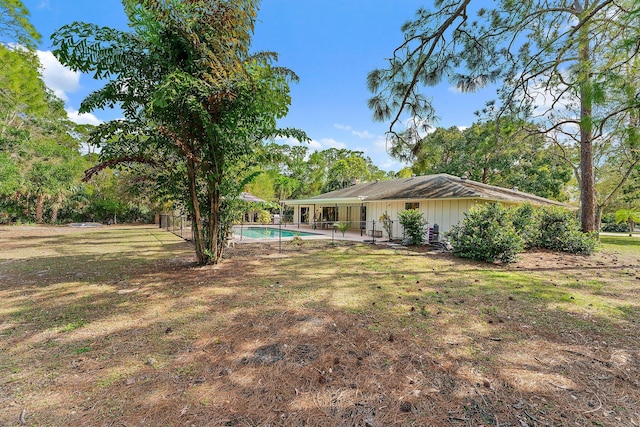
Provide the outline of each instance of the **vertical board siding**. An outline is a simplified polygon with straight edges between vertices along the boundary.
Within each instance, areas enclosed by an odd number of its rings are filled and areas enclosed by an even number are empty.
[[[477,203],[473,200],[420,200],[419,210],[428,222],[428,227],[432,227],[437,223],[441,234],[449,230],[452,226],[457,224],[464,219],[464,213]],[[398,212],[403,211],[405,207],[405,202],[415,202],[415,200],[390,201],[370,202],[366,203],[367,209],[367,231],[371,229],[375,220],[377,230],[381,229],[380,218],[386,210],[394,223],[393,230],[394,238],[399,238],[403,236],[403,230],[398,221]]]
[[[365,202],[367,216],[366,230],[372,230],[374,220],[376,230],[383,230],[379,219],[386,211],[393,222],[393,238],[403,238],[403,230],[398,221],[398,212],[403,211],[407,202],[420,202],[419,210],[428,222],[428,228],[438,224],[441,235],[450,230],[452,226],[462,222],[465,213],[482,201],[474,199],[461,199],[459,200],[398,200]],[[339,221],[351,223],[351,228],[358,228],[360,223],[360,205],[348,205],[338,205],[338,215]],[[294,205],[294,223],[300,223],[300,210],[304,207],[309,208],[309,220],[311,225],[315,216],[313,209],[314,205]],[[330,205],[316,205],[316,210],[326,206],[335,207],[335,203]],[[348,216],[347,207],[352,209]],[[385,232],[383,237],[387,237]]]

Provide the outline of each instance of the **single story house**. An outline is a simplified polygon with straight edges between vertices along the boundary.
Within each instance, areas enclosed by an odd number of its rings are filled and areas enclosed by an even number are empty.
[[[248,210],[243,213],[243,222],[248,223],[254,223],[258,222],[258,213],[256,209],[251,205],[264,202],[264,200],[257,197],[247,192],[242,192],[238,198],[243,201],[248,202]]]
[[[513,189],[502,188],[446,174],[431,175],[356,184],[349,187],[305,199],[283,200],[284,204],[294,208],[293,223],[306,224],[313,227],[329,227],[336,222],[347,222],[351,224],[351,228],[376,237],[387,237],[379,217],[386,213],[393,223],[392,232],[394,238],[402,237],[403,231],[398,221],[398,212],[409,209],[418,209],[429,223],[428,227],[432,228],[436,225],[441,235],[464,218],[464,213],[469,211],[474,205],[490,202],[499,202],[508,207],[528,202],[534,205],[550,205],[567,206],[562,203]]]

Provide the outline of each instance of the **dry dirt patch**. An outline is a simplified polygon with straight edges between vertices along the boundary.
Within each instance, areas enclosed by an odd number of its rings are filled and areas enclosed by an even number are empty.
[[[640,325],[638,255],[604,252],[588,258],[542,252],[527,254],[519,263],[506,267],[458,260],[442,253],[418,253],[350,243],[308,243],[279,252],[277,245],[236,245],[221,266],[195,267],[190,246],[163,231],[148,227],[126,227],[79,231],[56,228],[0,229],[0,350],[0,424],[19,425],[21,416],[27,425],[160,425],[325,426],[450,425],[454,426],[639,425],[640,367],[637,340]]]

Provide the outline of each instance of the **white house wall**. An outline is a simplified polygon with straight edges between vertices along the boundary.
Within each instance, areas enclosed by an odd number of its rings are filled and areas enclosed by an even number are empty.
[[[444,200],[407,200],[373,201],[365,202],[367,217],[366,230],[371,231],[375,223],[375,230],[383,230],[380,218],[386,211],[394,223],[393,230],[394,237],[402,237],[403,231],[398,221],[398,212],[405,210],[405,204],[418,202],[420,211],[428,222],[428,228],[438,224],[441,235],[449,230],[452,226],[461,222],[464,218],[464,213],[469,211],[474,206],[485,201],[474,199],[458,199]],[[357,229],[360,223],[360,205],[342,205],[338,204],[338,217],[341,222],[351,222],[351,228]],[[310,216],[308,224],[313,224],[314,216],[314,205],[294,205],[294,213],[293,218],[294,224],[298,224],[300,220],[300,214],[301,208],[308,207]],[[334,204],[316,204],[315,208],[317,212],[321,212],[323,206],[337,206]],[[351,207],[350,216],[347,216],[347,207]],[[386,232],[382,234],[386,238]]]
[[[309,206],[310,205],[294,205],[293,219],[293,223],[295,224],[299,224],[300,222],[300,218],[301,208],[309,208],[310,215],[309,219],[311,223],[313,219],[313,205]]]
[[[432,227],[436,224],[438,224],[441,235],[455,225],[464,219],[464,213],[468,211],[476,204],[477,200],[457,199],[455,200],[414,200],[367,202],[367,230],[371,230],[375,220],[376,224],[376,230],[381,230],[382,226],[379,219],[386,211],[394,223],[394,237],[402,237],[402,228],[398,222],[398,212],[405,210],[405,203],[419,202],[419,210],[428,222],[428,227]]]

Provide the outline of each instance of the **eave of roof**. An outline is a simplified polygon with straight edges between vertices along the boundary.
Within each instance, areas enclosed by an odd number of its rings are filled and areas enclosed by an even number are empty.
[[[509,203],[519,203],[528,202],[538,205],[553,205],[569,207],[563,203],[527,193],[486,184],[445,174],[438,174],[425,176],[357,184],[347,188],[326,193],[310,198],[294,200],[283,200],[287,204],[293,205],[310,204],[350,204],[389,200],[445,200],[476,199]]]
[[[366,198],[351,197],[349,198],[318,198],[296,199],[280,200],[284,203],[288,205],[308,205],[319,204],[323,205],[342,204],[359,204],[364,202]]]

